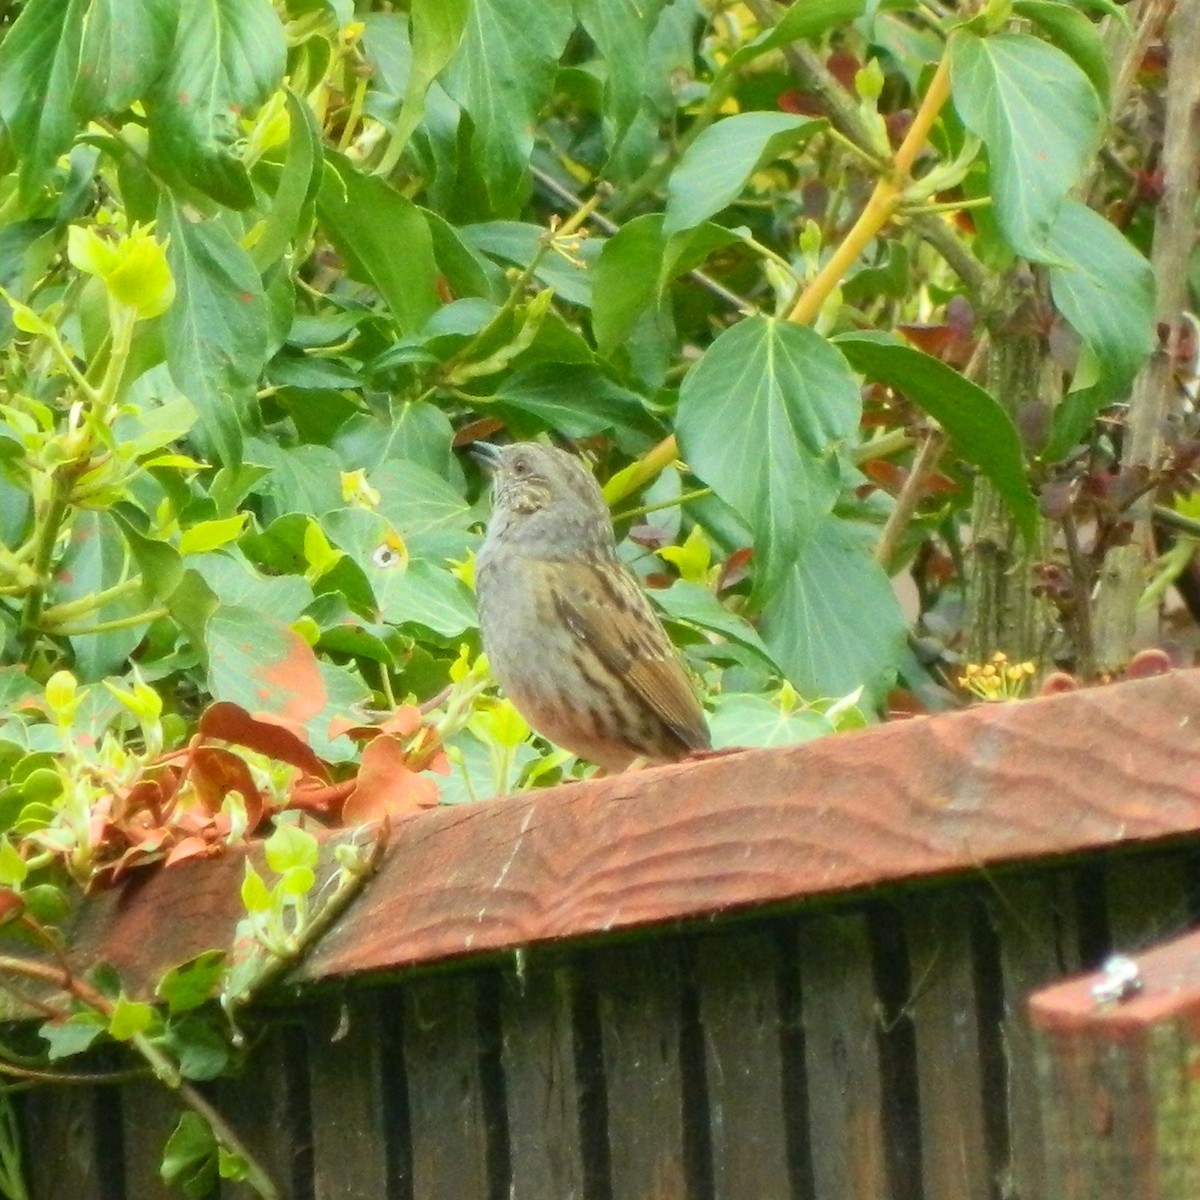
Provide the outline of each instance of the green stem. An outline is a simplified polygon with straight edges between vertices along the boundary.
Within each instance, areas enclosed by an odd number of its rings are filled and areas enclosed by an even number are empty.
[[[143,583],[141,575],[136,575],[99,592],[91,593],[76,600],[59,603],[44,610],[41,620],[42,629],[52,627],[99,610],[109,603],[142,590]]]
[[[19,635],[24,644],[23,661],[28,664],[31,660],[36,644],[45,597],[52,581],[52,568],[55,548],[60,530],[67,514],[68,503],[75,475],[80,467],[78,463],[61,464],[51,473],[50,496],[37,530],[33,565],[36,581],[28,591],[21,618]]]
[[[58,636],[67,637],[89,636],[148,624],[170,614],[165,605],[142,612],[86,626],[74,626],[58,627],[52,631]]]
[[[143,1035],[138,1033],[129,1042],[160,1080],[173,1092],[185,1106],[203,1118],[209,1125],[217,1141],[224,1149],[240,1158],[246,1164],[246,1181],[265,1200],[280,1200],[280,1193],[263,1168],[226,1120],[194,1086],[182,1078],[178,1065],[161,1049]],[[0,971],[38,980],[61,989],[108,1020],[113,1017],[114,1006],[107,996],[65,968],[10,956],[0,956]]]
[[[622,521],[645,515],[657,511],[683,505],[693,500],[703,498],[713,494],[712,489],[707,487],[702,487],[688,492],[682,493],[674,499],[639,506],[613,514],[613,521]]]

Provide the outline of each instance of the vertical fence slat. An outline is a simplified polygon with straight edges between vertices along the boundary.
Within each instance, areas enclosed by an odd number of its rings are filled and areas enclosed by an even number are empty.
[[[612,1200],[684,1200],[686,1189],[681,1051],[682,974],[677,945],[644,943],[596,952],[592,961],[602,1036],[610,1152]]]
[[[97,1105],[102,1102],[97,1090],[90,1087],[35,1089],[21,1097],[25,1169],[32,1200],[106,1200],[113,1192],[103,1187],[100,1163],[103,1150],[99,1143],[99,1123],[97,1119]],[[116,1094],[109,1092],[108,1102],[116,1104]]]
[[[482,1045],[477,977],[454,975],[414,980],[404,988],[404,1054],[407,1071],[414,1200],[489,1200],[487,1115],[481,1068]]]
[[[166,1142],[178,1122],[181,1110],[163,1084],[151,1080],[128,1084],[121,1089],[121,1112],[124,1170],[124,1194],[128,1200],[173,1200],[180,1194],[166,1186],[161,1177],[161,1166]]]
[[[770,933],[726,935],[701,939],[697,947],[695,969],[704,1049],[713,1167],[714,1200],[787,1200],[791,1193],[784,1117],[777,942]]]
[[[915,895],[905,900],[906,930],[911,962],[912,1011],[916,1048],[925,1200],[987,1200],[991,1195],[982,1106],[983,1090],[971,932],[973,895],[958,888],[934,894]]]
[[[536,1200],[548,1196],[560,1200],[582,1200],[584,1183],[579,1104],[573,1038],[573,976],[567,968],[531,970],[527,975],[510,974],[505,977],[502,1002],[502,1056],[510,1144],[512,1200]]]
[[[272,1024],[262,1043],[254,1051],[241,1074],[235,1078],[218,1080],[214,1086],[215,1104],[270,1175],[285,1200],[310,1200],[311,1144],[307,1124],[307,1095],[297,1094],[306,1090],[304,1037],[295,1025]],[[255,1200],[256,1194],[247,1184],[221,1181],[221,1200]]]
[[[1012,1200],[1042,1200],[1045,1193],[1045,1159],[1034,1038],[1027,1011],[1028,995],[1037,987],[1080,968],[1080,955],[1075,893],[1070,878],[1061,872],[1039,877],[1007,878],[998,882],[990,910],[999,948],[1003,995],[1002,1031],[1007,1079],[1008,1163],[1001,1194]]]
[[[343,1003],[326,1004],[310,1012],[307,1022],[314,1200],[380,1200],[387,1196],[387,1134],[383,1109],[382,1044],[377,993],[357,991],[347,996]]]
[[[819,1200],[850,1200],[888,1196],[883,1129],[881,1071],[877,1033],[878,1011],[868,926],[864,916],[849,914],[814,917],[800,922],[797,943],[800,964],[801,998],[809,1104],[810,1146],[815,1192]]]

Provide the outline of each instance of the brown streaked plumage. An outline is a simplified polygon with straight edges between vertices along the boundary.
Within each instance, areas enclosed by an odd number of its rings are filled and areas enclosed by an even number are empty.
[[[638,758],[656,762],[676,760],[712,744],[703,711],[678,656],[636,579],[618,558],[608,511],[596,480],[579,461],[561,450],[529,442],[499,447],[477,442],[471,450],[494,471],[494,509],[477,562],[476,581],[482,637],[495,677],[519,711],[538,732],[567,749],[610,770],[621,770]]]

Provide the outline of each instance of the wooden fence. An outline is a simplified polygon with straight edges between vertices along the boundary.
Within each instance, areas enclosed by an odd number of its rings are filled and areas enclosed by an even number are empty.
[[[1058,1200],[1062,1146],[1047,1157],[1038,1097],[1050,1077],[1026,1008],[1031,990],[1098,962],[1113,948],[1136,952],[1196,919],[1200,856],[1200,673],[1191,672],[1067,696],[905,723],[810,744],[674,767],[415,817],[400,828],[380,872],[264,1015],[264,1036],[243,1076],[214,1084],[212,1095],[293,1200]],[[142,1084],[27,1093],[21,1112],[35,1200],[152,1200],[168,1194],[156,1177],[162,1142],[176,1115],[163,1089]],[[197,950],[227,942],[237,913],[241,860],[236,856],[164,871],[129,896],[106,896],[87,910],[75,944],[79,959],[113,961],[133,989]]]

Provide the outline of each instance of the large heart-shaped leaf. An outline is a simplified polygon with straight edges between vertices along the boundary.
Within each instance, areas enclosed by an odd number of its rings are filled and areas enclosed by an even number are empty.
[[[987,145],[991,188],[996,215],[1006,240],[1017,253],[1040,262],[1053,258],[1046,241],[1063,202],[1093,156],[1103,113],[1097,94],[1087,76],[1067,54],[1027,34],[1002,34],[985,38],[960,30],[950,42],[953,99],[962,122]]]
[[[766,317],[752,317],[732,327],[715,340],[681,385],[676,431],[688,466],[743,518],[754,534],[756,555],[755,591],[759,596],[772,594],[812,533],[833,506],[840,480],[838,449],[856,433],[861,412],[860,389],[843,356],[812,329]]]

